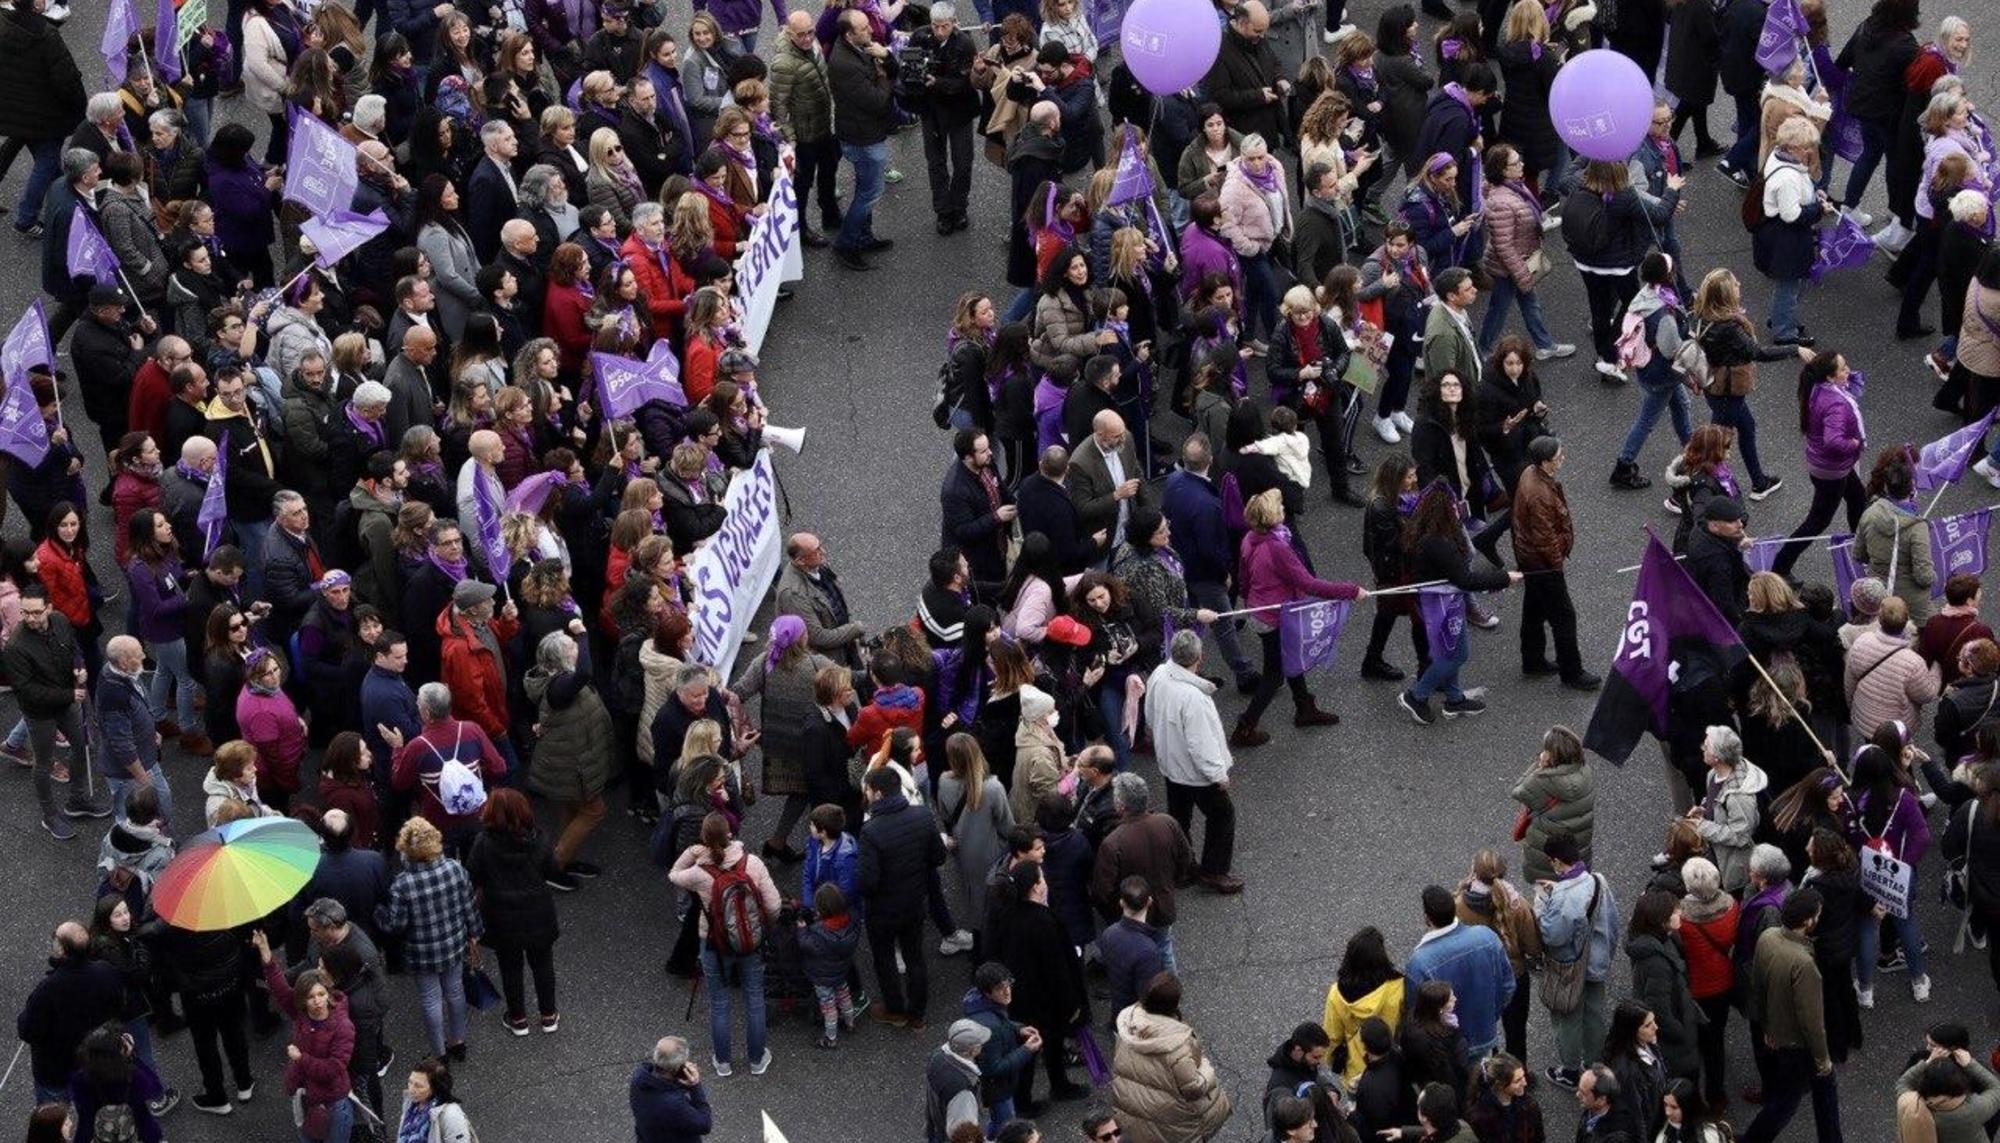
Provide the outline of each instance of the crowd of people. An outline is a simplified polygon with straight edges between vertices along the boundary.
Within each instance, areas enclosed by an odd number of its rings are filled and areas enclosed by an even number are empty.
[[[1935,566],[1911,448],[1868,442],[1859,375],[1804,325],[1822,229],[1875,224],[1860,204],[1882,166],[1899,338],[1926,342],[1939,410],[1972,425],[2000,404],[2000,253],[1993,244],[1994,142],[1962,82],[1973,32],[1954,15],[1921,45],[1916,0],[1878,0],[1839,51],[1818,0],[1787,64],[1760,64],[1764,3],[1512,3],[1389,5],[1369,35],[1326,4],[1324,50],[1282,65],[1261,0],[1215,6],[1223,44],[1203,82],[1170,95],[1147,91],[1075,0],[976,0],[977,28],[948,4],[842,0],[765,19],[753,0],[713,0],[671,31],[657,3],[246,3],[176,47],[138,28],[116,88],[91,94],[45,0],[0,8],[0,164],[32,157],[13,227],[36,242],[54,360],[8,360],[44,422],[46,452],[0,459],[17,537],[0,543],[0,664],[21,714],[0,752],[31,773],[40,825],[56,843],[105,818],[91,916],[55,928],[49,970],[18,1017],[38,1102],[28,1139],[157,1140],[177,1104],[154,1037],[189,1034],[196,1112],[228,1116],[259,1087],[248,1031],[288,1031],[282,1082],[303,1139],[473,1140],[452,1076],[470,1058],[467,988],[492,987],[510,1035],[558,1034],[559,903],[603,874],[591,840],[621,801],[673,892],[667,968],[708,993],[708,1068],[687,1036],[663,1037],[629,1079],[641,1143],[695,1140],[717,1129],[704,1078],[769,1070],[768,1000],[806,1001],[831,1052],[862,1020],[942,1039],[921,1066],[926,1141],[1034,1143],[1043,1109],[1109,1083],[1111,1111],[1081,1121],[1091,1143],[1205,1141],[1249,1120],[1275,1140],[1540,1141],[1550,1086],[1575,1093],[1581,1141],[1717,1143],[1730,1137],[1729,1022],[1752,1050],[1742,1139],[1778,1139],[1808,1097],[1822,1143],[1842,1139],[1839,1076],[1887,972],[1930,999],[1923,893],[1881,902],[1858,864],[1883,853],[1938,881],[2000,981],[2000,658],[1976,577]],[[1638,458],[1664,413],[1681,448],[1662,478],[1683,564],[1758,666],[1682,681],[1660,746],[1677,816],[1643,885],[1594,868],[1595,780],[1578,733],[1552,726],[1514,788],[1520,861],[1473,841],[1464,877],[1422,892],[1425,935],[1400,961],[1375,926],[1352,935],[1324,1003],[1274,1050],[1261,1106],[1239,1108],[1185,1013],[1173,931],[1187,890],[1240,894],[1231,767],[1284,689],[1298,729],[1336,726],[1282,628],[1288,609],[1327,600],[1369,617],[1361,677],[1396,684],[1395,708],[1423,727],[1484,712],[1463,628],[1434,622],[1426,590],[1493,630],[1482,594],[1521,591],[1520,673],[1593,693],[1565,568],[1577,543],[1542,365],[1578,353],[1550,325],[1585,328],[1603,398],[1638,391],[1632,427],[1604,472],[1621,492],[1653,487]],[[727,490],[776,440],[734,268],[790,179],[801,246],[828,250],[833,287],[891,257],[873,211],[892,181],[891,136],[918,128],[937,235],[1006,228],[1005,296],[968,288],[953,306],[937,381],[940,539],[904,616],[858,616],[821,535],[786,534],[772,609],[723,674],[698,651],[690,562],[728,523]],[[160,917],[151,890],[195,828],[285,815],[312,826],[324,852],[293,901],[252,925],[203,933]],[[1629,162],[1573,155],[1548,105],[1563,62],[1599,45],[1627,54],[1667,92]],[[1901,1141],[1984,1139],[2000,1090],[1965,1024],[1934,1023],[1893,1093]],[[283,168],[303,116],[355,146],[353,210],[388,226],[341,259],[318,258]],[[1810,505],[1767,569],[1752,575],[1747,518],[1786,485],[1751,408],[1761,368],[1792,361]],[[1760,332],[1735,271],[1682,264],[1689,172],[1719,156],[1773,300]],[[607,417],[592,355],[676,361],[682,394]],[[1322,578],[1301,527],[1317,483],[1368,562],[1367,585]],[[1861,575],[1843,597],[1791,574],[1843,510]],[[394,1106],[389,1013],[414,999],[425,1042]],[[933,1004],[931,933],[972,967],[964,996]],[[1572,322],[1537,293],[1572,262],[1588,305]],[[1538,1070],[1526,1061],[1531,994],[1548,1011],[1557,1050]],[[1007,201],[974,204],[974,153],[1005,169]],[[117,270],[76,272],[82,226],[103,236]],[[173,798],[174,769],[206,766],[200,811]],[[1735,105],[1733,146],[1709,134],[1718,84]],[[758,797],[783,799],[767,836],[744,836]],[[1390,661],[1397,619],[1410,622],[1408,669]],[[2000,442],[1971,469],[2000,488]],[[1231,682],[1248,702],[1226,723],[1217,700]]]

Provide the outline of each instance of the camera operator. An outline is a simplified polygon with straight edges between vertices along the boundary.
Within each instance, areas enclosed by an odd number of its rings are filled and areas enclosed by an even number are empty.
[[[629,1082],[629,1098],[636,1136],[641,1142],[694,1140],[707,1136],[713,1127],[713,1117],[697,1065],[691,1060],[688,1043],[679,1036],[666,1036],[658,1041],[649,1059],[638,1064]]]
[[[974,127],[979,105],[971,80],[976,50],[970,34],[958,29],[953,5],[942,0],[930,7],[930,23],[911,35],[898,72],[902,98],[919,115],[937,234],[944,235],[967,229]]]

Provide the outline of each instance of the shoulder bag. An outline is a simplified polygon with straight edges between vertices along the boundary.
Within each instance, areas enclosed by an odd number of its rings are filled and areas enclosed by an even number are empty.
[[[1594,939],[1594,925],[1604,885],[1601,876],[1592,873],[1593,889],[1586,915],[1586,926],[1581,952],[1573,961],[1561,961],[1552,954],[1543,956],[1539,970],[1540,979],[1536,990],[1551,1015],[1557,1017],[1569,1015],[1579,1006],[1586,981],[1591,945]]]

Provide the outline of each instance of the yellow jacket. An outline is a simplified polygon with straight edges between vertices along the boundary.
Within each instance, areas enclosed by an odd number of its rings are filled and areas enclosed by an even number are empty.
[[[1324,1028],[1335,1048],[1345,1043],[1347,1050],[1343,1077],[1350,1089],[1365,1069],[1365,1058],[1360,1037],[1361,1024],[1370,1017],[1379,1017],[1387,1023],[1392,1033],[1398,1029],[1404,1005],[1405,981],[1399,976],[1384,983],[1359,1000],[1351,1001],[1341,995],[1337,984],[1329,987],[1322,1020]]]

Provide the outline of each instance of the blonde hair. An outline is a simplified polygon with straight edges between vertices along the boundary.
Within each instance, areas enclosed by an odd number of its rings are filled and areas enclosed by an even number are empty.
[[[695,50],[713,50],[722,45],[724,34],[718,20],[706,11],[696,13],[690,21],[688,28],[689,35],[687,40],[689,47]],[[692,42],[694,31],[698,28],[704,28],[711,34],[712,42],[709,49],[696,49]]]
[[[1741,317],[1742,311],[1740,282],[1731,270],[1725,267],[1717,267],[1704,276],[1696,291],[1692,309],[1696,316],[1711,321],[1735,320]]]
[[[691,722],[685,735],[679,764],[684,765],[704,755],[721,756],[723,739],[720,726],[715,720],[704,718]]]
[[[1748,607],[1751,612],[1764,613],[1780,613],[1799,610],[1802,606],[1793,590],[1783,577],[1771,572],[1759,572],[1751,577],[1748,586]]]
[[[1508,12],[1504,25],[1503,42],[1529,41],[1547,44],[1551,31],[1546,13],[1539,0],[1519,0]]]
[[[1109,263],[1110,276],[1114,279],[1139,278],[1139,269],[1147,256],[1146,239],[1144,232],[1135,227],[1126,226],[1114,231],[1111,241],[1111,251]]]
[[[399,828],[396,839],[396,850],[407,860],[417,862],[428,862],[436,860],[443,855],[443,836],[437,826],[420,816],[413,816]]]
[[[1257,494],[1246,503],[1244,511],[1245,523],[1254,530],[1266,533],[1284,522],[1285,516],[1281,495],[1279,489],[1273,488]]]
[[[620,87],[611,72],[607,70],[598,70],[587,73],[582,79],[579,93],[582,100],[596,103],[597,97],[607,93],[617,93]]]
[[[239,739],[228,741],[215,749],[213,767],[217,776],[225,780],[234,781],[242,776],[257,760],[256,747],[244,740]]]
[[[1954,91],[1946,91],[1933,94],[1918,119],[1925,134],[1936,136],[1944,134],[1952,117],[1967,102],[1962,94]]]
[[[1085,198],[1086,208],[1093,218],[1104,208],[1115,185],[1117,174],[1115,165],[1108,165],[1099,169],[1092,177],[1087,187]]]
[[[1305,285],[1294,285],[1284,294],[1281,304],[1281,312],[1288,318],[1306,314],[1317,313],[1319,307],[1312,290]]]
[[[1807,117],[1796,116],[1781,123],[1774,136],[1774,147],[1785,150],[1804,166],[1813,178],[1817,179],[1820,172],[1818,149],[1821,132]]]
[[[620,145],[617,133],[608,127],[598,127],[592,134],[589,141],[590,167],[602,173],[608,174],[610,167],[609,161],[612,150]]]

